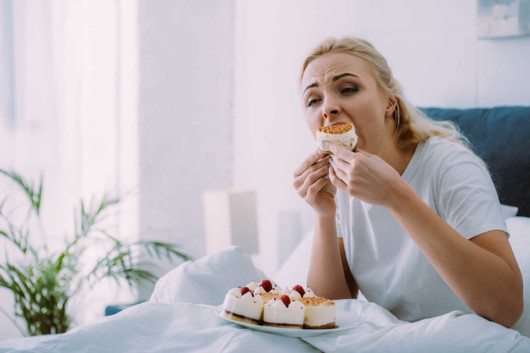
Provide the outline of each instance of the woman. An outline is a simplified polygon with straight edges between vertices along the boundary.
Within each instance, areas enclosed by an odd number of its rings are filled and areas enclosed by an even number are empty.
[[[294,185],[300,195],[316,212],[308,285],[321,295],[335,299],[357,298],[359,288],[367,299],[386,308],[402,320],[413,321],[446,313],[453,310],[471,311],[509,328],[516,323],[523,310],[522,277],[509,243],[496,191],[483,162],[466,147],[465,140],[451,124],[430,121],[406,101],[384,58],[370,43],[354,38],[330,39],[322,43],[304,62],[301,79],[301,88],[305,118],[314,136],[318,127],[352,122],[359,138],[357,146],[353,152],[332,143],[326,145],[332,154],[324,156],[315,150],[294,173]]]

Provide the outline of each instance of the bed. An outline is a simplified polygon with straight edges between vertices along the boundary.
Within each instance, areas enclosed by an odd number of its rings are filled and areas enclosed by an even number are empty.
[[[455,109],[425,108],[427,113],[437,119],[447,119],[455,121],[469,138],[475,150],[487,163],[493,176],[505,214],[511,244],[523,274],[525,302],[525,311],[513,329],[508,329],[475,315],[454,311],[444,315],[411,323],[399,320],[384,308],[361,299],[337,301],[337,310],[350,318],[348,329],[314,336],[290,337],[245,328],[218,317],[218,310],[227,290],[236,286],[266,278],[263,273],[239,247],[232,247],[192,262],[187,262],[172,270],[159,280],[149,301],[126,309],[116,314],[76,328],[64,334],[34,337],[0,342],[0,352],[225,352],[415,352],[530,352],[530,141],[530,107],[499,107],[501,108],[459,110]],[[304,279],[307,272],[310,233],[299,245],[272,280],[281,285],[292,284]]]

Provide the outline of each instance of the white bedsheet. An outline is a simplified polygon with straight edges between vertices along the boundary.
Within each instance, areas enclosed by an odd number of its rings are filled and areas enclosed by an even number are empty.
[[[221,303],[227,290],[235,285],[261,279],[262,273],[253,266],[249,258],[238,248],[232,248],[194,262],[187,262],[169,273],[158,282],[150,302],[131,307],[114,316],[103,318],[96,322],[81,326],[65,334],[39,337],[0,342],[0,352],[125,352],[290,352],[434,352],[530,352],[530,339],[515,331],[490,322],[476,315],[454,312],[441,316],[413,323],[402,322],[378,305],[356,300],[337,301],[337,310],[343,310],[358,318],[359,324],[348,330],[302,339],[285,337],[246,329],[217,317],[215,308]]]

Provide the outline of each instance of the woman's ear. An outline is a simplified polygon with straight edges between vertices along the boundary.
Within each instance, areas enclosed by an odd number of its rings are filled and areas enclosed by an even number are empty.
[[[394,96],[389,96],[386,111],[386,116],[392,116],[396,108],[397,104],[397,98]]]

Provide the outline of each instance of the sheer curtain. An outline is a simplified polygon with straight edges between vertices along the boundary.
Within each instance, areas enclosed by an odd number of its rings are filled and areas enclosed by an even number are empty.
[[[42,213],[47,245],[52,248],[58,247],[65,235],[73,232],[73,209],[78,206],[79,200],[101,195],[107,191],[117,192],[130,191],[137,185],[137,124],[136,95],[137,83],[136,56],[136,1],[120,0],[0,0],[0,168],[13,170],[36,181],[42,173],[44,180]],[[75,321],[81,322],[102,314],[104,305],[120,299],[104,288],[91,294],[90,305],[76,311]],[[133,196],[121,205],[120,215],[111,226],[123,237],[132,236],[136,229],[135,213],[137,209],[137,200]],[[0,306],[6,310],[12,310],[11,297],[0,288]],[[13,190],[3,178],[0,182],[1,198],[10,194]],[[5,318],[0,314],[0,326],[4,327]]]

